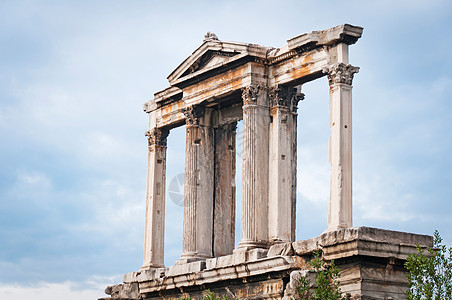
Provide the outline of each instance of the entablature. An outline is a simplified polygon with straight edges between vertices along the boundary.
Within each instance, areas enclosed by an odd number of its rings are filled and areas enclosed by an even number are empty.
[[[152,116],[156,127],[172,127],[183,123],[185,117],[181,110],[193,105],[200,105],[214,107],[228,100],[229,104],[242,101],[240,97],[236,97],[231,101],[231,95],[237,96],[242,89],[251,84],[257,84],[268,90],[278,86],[295,86],[326,75],[324,70],[338,63],[348,63],[348,45],[354,44],[362,35],[362,27],[345,24],[325,30],[306,33],[287,40],[286,44],[280,48],[271,48],[253,44],[220,41],[213,32],[206,35],[203,43],[168,76],[170,87],[156,93],[153,99],[144,104],[144,110],[148,113],[154,112]]]

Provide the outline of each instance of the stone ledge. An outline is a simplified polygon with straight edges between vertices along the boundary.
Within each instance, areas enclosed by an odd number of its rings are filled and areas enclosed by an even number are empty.
[[[326,232],[316,238],[290,243],[283,243],[272,245],[269,250],[263,249],[236,249],[233,254],[184,264],[177,264],[171,267],[142,270],[124,275],[123,284],[108,287],[108,293],[115,299],[122,300],[137,299],[141,297],[152,299],[161,298],[157,295],[173,295],[177,297],[181,292],[195,295],[207,287],[218,293],[225,293],[224,286],[233,282],[235,292],[258,296],[262,293],[262,298],[289,299],[291,291],[281,292],[279,286],[289,279],[289,273],[308,269],[305,259],[310,259],[313,251],[322,250],[324,260],[335,259],[342,270],[341,287],[343,291],[355,296],[361,295],[359,299],[368,299],[366,295],[371,295],[381,299],[391,296],[395,299],[404,299],[403,294],[407,287],[403,264],[408,255],[416,253],[416,243],[425,248],[433,245],[433,240],[431,236],[392,231],[366,227],[359,227]],[[264,292],[271,287],[282,293],[280,297],[273,293]],[[250,282],[256,290],[251,293],[247,289]],[[279,276],[277,281],[273,282],[272,276]],[[112,298],[101,298],[104,300]]]
[[[335,259],[340,258],[339,249],[334,250],[333,246],[342,245],[346,245],[347,243],[359,241],[357,245],[349,245],[349,247],[356,249],[352,253],[344,248],[343,255],[366,255],[365,253],[372,255],[375,254],[380,257],[388,257],[377,254],[382,252],[382,247],[385,247],[390,250],[391,255],[396,254],[401,258],[404,259],[410,254],[414,253],[412,249],[418,244],[422,247],[428,247],[433,245],[433,239],[431,236],[380,229],[367,227],[354,227],[324,233],[318,237],[301,241],[297,241],[292,244],[295,254],[300,256],[307,255],[319,249],[324,249],[324,254],[328,255],[328,248],[331,247],[331,258],[325,257],[327,259]],[[381,246],[384,244],[387,246]]]
[[[305,45],[311,43],[318,45],[331,45],[335,43],[345,42],[350,45],[356,43],[357,40],[362,36],[363,28],[358,26],[354,26],[349,24],[343,24],[335,27],[320,31],[313,31],[309,33],[305,33],[303,34],[287,40],[287,46],[289,50],[304,46]]]
[[[123,275],[123,283],[141,282],[143,281],[152,280],[156,278],[160,278],[164,276],[165,274],[165,268],[153,268],[155,269],[151,269],[141,270],[137,272],[133,272],[129,273]]]
[[[313,251],[322,250],[324,258],[328,260],[336,259],[358,255],[386,258],[406,259],[408,255],[416,253],[416,244],[426,247],[432,246],[433,240],[431,236],[407,233],[367,227],[358,227],[338,230],[324,233],[318,237],[306,240],[272,245],[269,250],[259,248],[250,250],[236,249],[233,254],[209,259],[181,264],[176,264],[167,268],[158,268],[129,273],[123,276],[123,283],[142,282],[152,281],[159,285],[173,277],[174,284],[180,281],[180,276],[187,277],[180,282],[191,281],[199,277],[192,275],[203,271],[203,275],[208,275],[210,269],[211,270],[226,269],[254,262],[265,261],[266,258],[275,258],[280,257],[293,259],[292,255],[301,256],[311,255]]]
[[[417,249],[413,246],[409,246],[399,245],[383,242],[379,242],[360,240],[355,240],[350,242],[329,246],[323,247],[323,257],[328,260],[334,259],[336,260],[344,257],[348,257],[356,255],[377,257],[384,258],[392,258],[401,259],[405,260],[408,256],[408,255],[417,253]]]
[[[159,279],[155,279],[151,281],[139,282],[140,293],[147,293],[184,287],[195,285],[201,285],[226,280],[249,277],[268,273],[301,268],[305,264],[303,259],[298,257],[290,257],[276,256],[269,258],[265,258],[230,266],[208,269],[198,272],[169,276]]]

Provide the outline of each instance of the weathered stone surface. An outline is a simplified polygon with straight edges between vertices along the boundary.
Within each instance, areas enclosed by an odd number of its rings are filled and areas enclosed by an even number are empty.
[[[352,84],[353,74],[358,72],[359,68],[348,65],[348,51],[338,51],[342,48],[339,45],[337,53],[338,63],[324,69],[325,74],[327,72],[330,85],[329,94],[330,101],[329,110],[329,122],[331,133],[329,144],[329,160],[331,168],[330,193],[328,216],[328,231],[352,227]]]
[[[197,262],[193,262],[181,264],[176,264],[165,269],[165,276],[173,276],[181,274],[196,273],[201,271],[205,269],[206,265],[205,261],[195,261]]]
[[[222,256],[206,260],[206,268],[209,269],[218,268],[242,264],[247,262],[254,261],[267,257],[267,250],[260,248],[256,248],[251,250],[243,249],[236,249],[232,255]]]
[[[284,256],[292,256],[294,253],[291,241],[286,243],[281,243],[273,245],[269,248],[267,256],[269,257],[281,255]]]
[[[241,279],[245,282],[251,277],[260,276],[267,278],[267,273],[276,273],[291,270],[298,269],[306,263],[301,258],[295,257],[287,257],[277,256],[279,257],[264,258],[253,261],[225,266],[212,266],[201,271],[196,271],[187,269],[177,275],[175,272],[166,275],[159,280],[147,281],[139,283],[140,293],[145,294],[154,293],[160,291],[166,291],[174,289],[189,289],[206,285],[211,284],[215,285],[232,280]]]
[[[233,122],[219,127],[215,129],[215,146],[214,165],[215,175],[214,182],[215,186],[214,195],[214,210],[213,214],[214,218],[213,229],[214,234],[213,239],[213,255],[214,257],[232,254],[234,248],[235,238],[235,216],[236,212],[235,207],[236,183],[235,185],[236,151],[236,131],[237,123]]]
[[[318,237],[311,239],[292,243],[295,254],[302,256],[311,253],[314,249],[322,248],[324,255],[327,259],[336,259],[342,256],[353,255],[367,255],[379,257],[388,257],[393,256],[403,260],[410,254],[415,253],[415,248],[416,244],[426,247],[431,246],[433,241],[431,236],[392,231],[366,227],[359,227],[357,228],[348,228],[325,233]]]
[[[123,277],[125,284],[110,287],[108,291],[112,298],[127,298],[136,299],[136,284],[138,284],[139,296],[146,299],[179,298],[190,296],[200,298],[204,290],[209,289],[217,294],[231,297],[261,299],[298,299],[295,291],[300,273],[307,274],[312,278],[313,274],[304,272],[310,268],[305,261],[311,259],[313,251],[323,251],[323,258],[327,260],[334,259],[341,272],[340,286],[342,291],[351,295],[353,299],[404,299],[404,293],[407,288],[407,281],[403,264],[408,254],[416,251],[416,244],[427,247],[432,245],[432,237],[365,227],[360,227],[327,232],[314,239],[273,245],[268,252],[264,249],[237,249],[234,254],[191,263],[178,265],[164,269],[151,269],[127,274]],[[281,256],[291,253],[293,247],[293,256]]]
[[[166,129],[155,128],[145,134],[148,136],[148,157],[146,203],[145,226],[144,253],[142,269],[160,267],[164,267],[164,241],[163,236],[165,225],[165,199],[166,165],[166,141],[169,131]]]
[[[241,223],[241,238],[238,248],[250,249],[253,248],[264,248],[268,246],[268,164],[263,162],[268,162],[269,156],[269,149],[268,144],[269,134],[268,130],[270,121],[266,87],[263,85],[251,85],[244,89],[242,95],[244,105],[243,108],[243,140],[242,163]]]
[[[213,213],[214,181],[212,180],[214,176],[214,130],[211,124],[211,110],[203,107],[193,106],[189,109],[183,110],[186,117],[186,144],[184,188],[184,207],[183,230],[183,247],[180,263],[212,257],[213,253],[212,245],[213,229]]]
[[[301,97],[301,93],[297,88],[276,86],[269,92],[270,108],[270,113],[272,120],[270,124],[269,137],[269,205],[268,216],[269,238],[270,243],[291,242],[295,241],[295,219],[296,197],[296,163],[297,157],[296,152],[297,142],[297,103]]]
[[[128,283],[124,284],[119,284],[111,286],[109,286],[105,289],[105,293],[111,296],[111,298],[118,299],[126,300],[131,299],[140,299],[140,295],[137,283]]]
[[[151,268],[153,269],[142,270],[135,272],[128,273],[123,275],[123,283],[127,283],[138,282],[147,281],[162,278],[165,274],[165,268]]]

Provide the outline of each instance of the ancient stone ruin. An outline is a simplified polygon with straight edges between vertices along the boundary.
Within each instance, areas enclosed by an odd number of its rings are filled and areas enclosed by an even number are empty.
[[[355,44],[362,34],[363,28],[346,24],[329,29],[303,34],[290,39],[280,48],[271,48],[253,44],[220,41],[214,33],[207,33],[202,44],[168,76],[170,87],[155,94],[153,99],[144,104],[144,111],[149,114],[150,129],[146,133],[149,141],[144,252],[144,260],[141,270],[124,275],[123,283],[106,288],[106,293],[117,299],[162,299],[201,298],[203,292],[208,289],[219,295],[242,299],[296,299],[295,289],[299,272],[308,268],[306,263],[316,251],[321,250],[323,259],[327,261],[334,259],[341,270],[341,290],[356,299],[403,299],[407,284],[403,264],[408,254],[415,253],[415,245],[428,246],[432,244],[432,237],[365,227],[354,228],[352,224],[352,81],[359,68],[349,64],[349,46]],[[329,160],[331,167],[328,226],[320,237],[295,242],[297,146],[297,104],[304,96],[301,92],[301,85],[327,75],[329,86],[329,125],[331,129],[329,144]],[[164,268],[165,191],[167,137],[171,129],[184,125],[186,130],[183,236],[182,256],[174,265]],[[243,119],[241,218],[240,244],[235,248],[235,222],[236,124]]]

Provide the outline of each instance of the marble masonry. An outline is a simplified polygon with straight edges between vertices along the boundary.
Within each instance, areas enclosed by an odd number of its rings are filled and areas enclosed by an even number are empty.
[[[355,44],[362,35],[362,27],[345,24],[325,30],[307,33],[291,38],[280,49],[253,44],[221,41],[214,33],[207,33],[202,44],[168,76],[169,87],[154,94],[154,98],[144,104],[144,110],[149,115],[148,146],[148,162],[144,250],[143,264],[140,271],[124,274],[123,283],[105,288],[110,297],[100,299],[202,299],[202,293],[208,289],[220,296],[242,299],[297,299],[295,288],[300,271],[308,269],[307,262],[318,249],[326,261],[334,260],[341,270],[341,290],[351,295],[352,299],[403,299],[407,284],[403,264],[408,255],[416,252],[416,244],[426,247],[431,246],[433,237],[366,227],[352,227],[352,81],[359,68],[349,63],[349,46]],[[297,152],[297,103],[305,97],[300,88],[305,83],[327,75],[329,86],[329,123],[331,134],[329,142],[330,186],[327,227],[319,237],[295,242]],[[179,260],[172,266],[164,267],[165,202],[167,137],[173,128],[184,125],[186,130],[183,235],[183,249]],[[236,128],[238,120],[243,122],[241,205],[241,224],[240,241],[235,248],[235,219]]]

